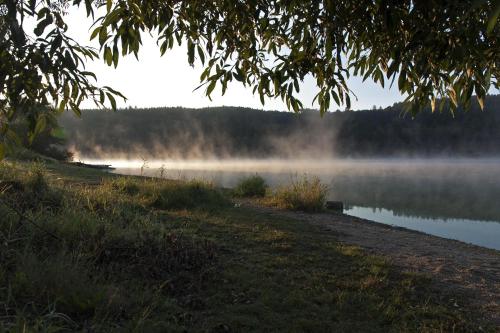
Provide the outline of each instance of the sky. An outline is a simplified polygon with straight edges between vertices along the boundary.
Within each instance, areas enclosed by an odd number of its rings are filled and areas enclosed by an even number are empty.
[[[108,85],[124,94],[127,98],[126,102],[120,100],[116,101],[119,107],[147,107],[180,106],[197,108],[215,106],[239,106],[270,110],[287,110],[286,104],[279,99],[267,99],[263,107],[257,94],[253,95],[251,89],[243,87],[238,81],[229,85],[225,95],[221,95],[220,86],[211,94],[212,102],[205,96],[203,88],[193,91],[200,83],[199,78],[202,71],[202,65],[191,67],[187,60],[187,50],[185,45],[167,51],[164,56],[160,56],[160,52],[154,38],[144,35],[142,48],[139,54],[139,61],[132,55],[120,59],[118,68],[110,67],[104,64],[102,60],[87,63],[87,69],[97,74],[99,85]],[[369,81],[362,82],[361,78],[350,78],[348,84],[357,97],[352,97],[352,109],[371,109],[374,105],[386,107],[404,99],[396,88],[388,89]],[[90,45],[97,48],[98,44],[95,40],[90,42],[90,32],[91,20],[86,18],[84,8],[70,10],[68,15],[69,35],[84,45]],[[301,87],[301,91],[298,96],[303,103],[305,108],[319,108],[311,103],[318,90],[312,78],[306,78]],[[89,108],[94,107],[93,103],[87,102],[83,106]],[[343,108],[332,105],[332,111]]]

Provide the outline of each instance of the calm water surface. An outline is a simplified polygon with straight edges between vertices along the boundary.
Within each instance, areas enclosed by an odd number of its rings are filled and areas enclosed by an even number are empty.
[[[343,201],[346,206],[345,213],[351,215],[379,222],[408,228],[447,238],[455,239],[486,247],[500,250],[500,159],[440,159],[414,160],[393,159],[389,160],[341,160],[305,161],[253,160],[198,161],[152,161],[143,165],[143,161],[104,161],[117,167],[116,172],[126,174],[141,174],[140,166],[143,166],[143,175],[160,176],[160,167],[164,167],[164,177],[189,179],[200,178],[211,181],[221,186],[232,187],[243,177],[257,173],[266,179],[271,188],[283,185],[304,174],[315,175],[329,186],[329,199]]]

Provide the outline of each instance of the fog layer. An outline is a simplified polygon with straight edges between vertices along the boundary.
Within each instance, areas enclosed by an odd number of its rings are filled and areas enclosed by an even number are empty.
[[[121,110],[116,113],[89,110],[83,113],[82,120],[66,114],[61,121],[67,133],[68,147],[76,153],[78,158],[106,158],[162,160],[251,159],[261,158],[290,159],[323,159],[343,157],[422,157],[453,156],[470,157],[500,155],[500,96],[489,96],[483,113],[475,106],[468,112],[459,111],[454,115],[445,110],[440,114],[432,114],[428,109],[414,118],[404,114],[402,104],[383,110],[328,113],[322,117],[315,111],[306,111],[299,115],[281,112],[274,112],[237,108],[186,109],[180,108],[136,109]]]

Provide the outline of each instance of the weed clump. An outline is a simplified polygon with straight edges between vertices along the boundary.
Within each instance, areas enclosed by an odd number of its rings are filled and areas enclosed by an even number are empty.
[[[301,178],[292,179],[290,184],[277,189],[273,195],[272,201],[276,205],[282,208],[294,210],[299,210],[309,212],[317,212],[323,210],[326,200],[328,189],[326,185],[322,184],[318,177],[309,178],[305,175]]]
[[[0,175],[0,196],[5,199],[13,205],[24,210],[39,208],[42,206],[49,210],[56,210],[60,208],[63,200],[63,196],[61,192],[54,190],[48,185],[45,167],[43,163],[34,162],[25,174],[19,174],[12,166],[3,166]]]
[[[156,196],[152,202],[151,206],[158,209],[171,210],[198,208],[208,209],[217,208],[221,208],[229,205],[229,202],[226,197],[222,194],[220,190],[216,189],[213,184],[201,181],[194,180],[187,182],[176,182],[163,185],[157,191]]]
[[[27,187],[35,194],[41,194],[48,190],[48,185],[46,179],[46,172],[43,163],[33,163],[30,169],[27,174],[26,183]]]
[[[266,182],[260,175],[255,175],[241,180],[234,189],[234,195],[241,197],[262,197],[266,194],[267,186]]]
[[[109,182],[112,188],[120,192],[129,195],[133,195],[131,196],[138,194],[140,191],[139,183],[138,185],[136,182],[132,181],[126,177],[121,177],[113,179]]]

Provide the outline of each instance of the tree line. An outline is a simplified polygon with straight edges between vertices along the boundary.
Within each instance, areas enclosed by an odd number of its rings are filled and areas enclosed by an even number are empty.
[[[403,103],[399,103],[385,109],[326,113],[321,117],[318,111],[308,110],[298,114],[286,112],[266,111],[237,107],[220,107],[193,109],[177,107],[153,108],[131,108],[119,110],[115,113],[96,110],[87,110],[80,119],[68,114],[61,116],[60,123],[65,130],[67,147],[86,157],[171,158],[296,158],[402,156],[479,156],[500,154],[500,95],[487,97],[484,111],[474,104],[469,111],[459,109],[453,114],[446,109],[440,114],[427,109],[413,117],[405,112]]]

